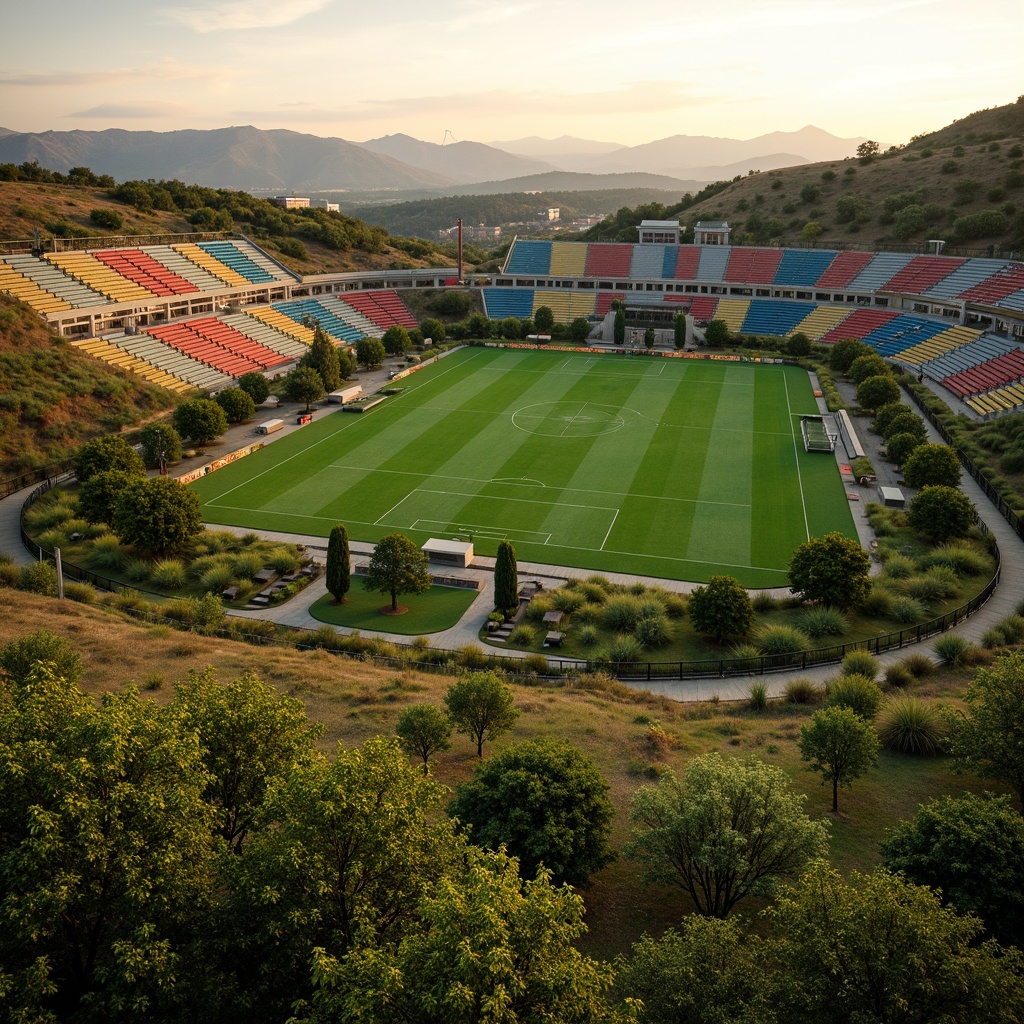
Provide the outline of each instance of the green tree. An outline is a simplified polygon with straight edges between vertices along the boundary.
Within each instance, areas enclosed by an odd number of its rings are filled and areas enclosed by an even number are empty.
[[[677,929],[669,928],[658,940],[646,935],[632,946],[632,956],[617,960],[616,989],[624,996],[642,1001],[644,1024],[774,1024],[777,1019],[770,980],[774,967],[767,942],[732,919],[711,918],[694,914],[683,917]]]
[[[822,233],[824,229],[821,223],[816,220],[809,220],[803,227],[801,231],[801,238],[805,241],[809,242],[813,245],[815,241]]]
[[[356,357],[353,348],[348,346],[336,349],[340,377],[343,382],[349,380],[354,376],[357,366]]]
[[[908,485],[915,488],[921,488],[932,485],[959,487],[961,472],[960,464],[955,452],[951,447],[943,444],[926,444],[916,448],[911,456],[902,464],[904,475]]]
[[[482,313],[474,313],[468,319],[467,324],[468,336],[471,338],[485,340],[490,337],[491,325],[489,319]]]
[[[707,325],[705,329],[705,341],[707,345],[714,347],[719,347],[723,346],[729,342],[731,335],[728,326],[724,320],[720,319],[712,319]]]
[[[805,204],[815,202],[821,197],[822,191],[820,186],[812,183],[803,185],[800,191],[800,201]]]
[[[825,824],[813,821],[802,811],[806,797],[790,792],[787,772],[758,760],[724,759],[716,751],[693,759],[686,765],[682,783],[671,769],[665,769],[657,786],[642,786],[633,796],[630,818],[635,824],[628,853],[644,860],[646,880],[679,885],[691,898],[700,914],[725,918],[740,901],[750,896],[770,896],[781,878],[798,875],[810,860],[826,853],[828,834]]]
[[[889,460],[898,466],[903,466],[912,455],[922,444],[919,435],[912,433],[899,433],[891,436],[886,443],[886,454]]]
[[[87,481],[80,486],[78,496],[78,509],[80,514],[91,523],[102,523],[111,524],[116,504],[122,493],[140,478],[129,474],[122,470],[111,470],[92,474]]]
[[[847,373],[853,383],[858,385],[870,377],[879,376],[892,376],[892,369],[881,356],[874,352],[869,352],[855,358],[848,369]]]
[[[835,372],[847,373],[855,360],[863,356],[872,354],[873,350],[862,340],[855,338],[847,338],[836,342],[832,347],[829,354],[829,365]]]
[[[832,706],[817,710],[812,715],[810,724],[801,728],[798,743],[802,760],[809,762],[808,770],[822,773],[822,783],[831,782],[833,789],[833,812],[838,812],[838,791],[840,786],[847,788],[876,763],[879,746],[878,736],[872,724],[864,720],[851,709],[843,706]]]
[[[46,665],[51,673],[68,684],[74,684],[80,679],[83,667],[81,658],[65,638],[46,630],[39,630],[12,640],[0,647],[0,678],[15,686],[24,686],[34,669],[40,664]]]
[[[818,862],[790,892],[782,895],[770,913],[783,938],[777,949],[778,965],[787,984],[776,1005],[788,1007],[787,1020],[844,1024],[851,1022],[947,1022],[951,1024],[1010,1024],[1024,1015],[1021,956],[1018,950],[1002,950],[992,941],[977,945],[981,924],[941,906],[938,895],[879,868],[868,876],[853,871],[848,882],[825,862]]]
[[[554,888],[545,872],[530,880],[521,879],[515,859],[501,853],[486,853],[469,847],[464,864],[459,873],[429,884],[419,904],[416,923],[397,944],[344,959],[317,949],[312,966],[317,985],[314,1001],[316,1022],[347,1020],[510,1024],[547,1021],[562,1024],[623,1024],[636,1018],[631,1011],[610,1006],[611,968],[580,953],[575,945],[584,933],[582,899],[569,887]]]
[[[255,415],[255,402],[248,392],[238,387],[229,387],[218,392],[214,400],[222,408],[229,423],[240,423],[250,419]]]
[[[446,329],[444,323],[438,319],[434,318],[427,318],[422,321],[420,325],[420,329],[424,339],[430,338],[434,344],[439,344],[443,343],[446,337]]]
[[[143,450],[141,455],[147,467],[156,468],[161,467],[161,459],[165,464],[179,461],[182,454],[181,438],[177,430],[169,423],[152,423],[141,429],[139,440]]]
[[[478,672],[470,674],[451,685],[445,693],[444,702],[456,730],[467,735],[476,741],[478,757],[482,757],[482,748],[484,739],[492,740],[512,727],[521,713],[515,708],[513,690],[493,672]]]
[[[386,354],[384,346],[379,338],[367,337],[359,340],[356,345],[356,358],[358,363],[362,365],[368,370],[383,365]]]
[[[940,543],[953,538],[965,536],[977,520],[977,511],[969,498],[956,488],[941,486],[925,486],[910,504],[907,514],[907,523],[917,532]]]
[[[173,425],[182,438],[188,438],[196,445],[203,445],[213,441],[224,434],[228,427],[227,418],[222,408],[214,400],[198,398],[188,400],[180,404],[173,413]]]
[[[146,1011],[158,1019],[177,999],[185,983],[177,971],[175,940],[207,903],[213,851],[211,811],[201,797],[205,779],[196,736],[177,734],[164,714],[132,690],[105,694],[100,706],[45,664],[37,666],[22,684],[0,688],[0,802],[4,808],[0,842],[0,965],[6,1010],[10,1020],[66,1020],[127,1020]]]
[[[87,442],[78,450],[74,462],[75,475],[80,483],[84,483],[94,474],[115,470],[123,472],[131,476],[140,477],[145,476],[145,468],[142,459],[132,446],[123,438],[115,435],[105,435]]]
[[[238,378],[238,387],[247,392],[257,406],[263,403],[270,396],[270,384],[263,372],[251,371]]]
[[[317,323],[314,328],[314,335],[309,349],[300,360],[299,366],[312,368],[319,374],[325,391],[329,393],[339,389],[342,377],[339,364],[339,354],[336,345]]]
[[[648,326],[644,333],[644,345],[649,351],[654,349],[656,337],[654,328],[652,326]]]
[[[879,154],[880,150],[880,144],[872,140],[866,140],[859,144],[856,150],[856,154],[862,164],[870,162],[873,157]]]
[[[510,541],[504,540],[499,543],[494,569],[495,603],[495,609],[507,615],[518,606],[518,579],[516,555],[514,547]]]
[[[554,325],[555,319],[554,314],[550,307],[542,304],[534,313],[534,323],[536,328],[539,333],[550,333]]]
[[[880,408],[898,400],[900,392],[898,383],[891,374],[886,374],[867,377],[858,386],[856,392],[856,401],[861,408],[869,410]]]
[[[408,593],[417,594],[428,590],[432,584],[427,557],[415,544],[402,534],[394,533],[383,538],[377,543],[368,565],[364,586],[368,590],[389,594],[391,598],[391,614],[397,614],[399,610],[397,599],[399,595]]]
[[[977,915],[1000,943],[1020,946],[1024,935],[1024,819],[1010,804],[1009,797],[966,793],[957,797],[945,796],[918,807],[914,819],[902,822],[888,833],[880,845],[886,868],[902,874],[908,881],[941,892],[942,901],[961,914]]]
[[[980,669],[964,694],[962,709],[948,709],[946,713],[950,726],[950,749],[957,767],[1008,785],[1016,795],[1019,803],[1024,804],[1024,652],[1013,650],[1000,655],[992,666]]]
[[[142,554],[158,555],[184,548],[203,529],[199,500],[195,493],[170,477],[156,477],[134,481],[116,500],[110,525],[122,543],[131,544]]]
[[[349,539],[347,529],[343,524],[337,524],[331,530],[329,536],[325,574],[327,591],[331,593],[335,604],[347,602],[346,596],[351,586],[351,565]]]
[[[872,428],[875,432],[884,437],[887,436],[887,426],[892,419],[906,412],[910,412],[909,408],[898,401],[875,410]]]
[[[813,538],[798,547],[793,555],[788,568],[788,576],[791,589],[805,600],[842,608],[853,607],[866,597],[869,591],[870,558],[857,541],[846,537],[836,530],[820,538]]]
[[[673,325],[674,343],[679,350],[684,347],[686,340],[686,314],[681,310],[674,316]]]
[[[804,357],[810,354],[811,348],[810,339],[802,332],[796,332],[789,340],[787,344],[787,350],[789,355],[799,358]]]
[[[584,317],[577,317],[570,323],[568,332],[570,341],[576,345],[584,345],[589,338],[591,326],[589,321]]]
[[[290,401],[305,403],[305,411],[309,412],[313,403],[323,400],[326,394],[323,381],[318,371],[310,367],[299,366],[286,376],[283,383],[283,390],[285,397]]]
[[[620,346],[624,344],[625,338],[625,312],[621,307],[614,313],[613,326],[613,338],[614,344]]]
[[[434,753],[448,750],[451,745],[452,723],[446,714],[434,705],[428,704],[421,704],[408,707],[400,715],[396,724],[396,732],[403,749],[409,754],[421,757],[423,762],[423,774],[427,776],[429,758]]]
[[[408,331],[400,325],[392,325],[385,332],[381,340],[386,354],[392,356],[403,356],[412,349],[412,343]]]
[[[309,724],[302,701],[278,692],[261,681],[255,673],[247,672],[224,687],[217,682],[211,667],[201,673],[191,670],[187,680],[177,684],[170,712],[185,736],[193,733],[199,737],[202,761],[206,771],[204,798],[214,809],[213,830],[235,854],[241,851],[273,781],[285,777],[295,763],[312,752],[314,740],[323,733],[323,726]]]
[[[609,785],[592,761],[573,745],[563,740],[549,738],[512,744],[478,767],[472,779],[459,785],[447,809],[450,815],[469,828],[471,842],[496,852],[501,846],[518,859],[524,873],[532,878],[542,866],[550,871],[555,884],[586,885],[591,875],[614,859],[608,843],[614,811],[608,792]]]
[[[718,642],[746,635],[753,622],[753,607],[748,593],[735,578],[728,576],[713,576],[706,585],[695,589],[691,595],[688,609],[693,628]]]
[[[867,213],[867,203],[861,196],[843,196],[836,201],[836,222],[842,224],[852,224],[865,220]]]
[[[512,316],[504,318],[497,323],[497,336],[504,339],[511,340],[517,340],[522,339],[525,335],[522,322],[519,318]]]
[[[921,443],[927,443],[927,429],[922,418],[905,407],[901,407],[901,411],[895,414],[887,416],[882,419],[882,425],[875,427],[885,440],[899,433],[911,433],[918,437]],[[893,403],[882,407],[883,410],[891,408]],[[876,425],[881,417],[881,412],[876,417]]]

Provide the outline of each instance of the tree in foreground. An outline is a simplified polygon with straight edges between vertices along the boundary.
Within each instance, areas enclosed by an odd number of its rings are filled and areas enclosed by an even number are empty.
[[[347,529],[343,524],[337,524],[331,530],[328,542],[325,576],[326,588],[333,598],[334,604],[343,603],[347,600],[346,596],[351,586],[351,565],[349,539]]]
[[[478,672],[466,676],[450,686],[445,694],[444,702],[457,731],[465,734],[476,741],[478,757],[482,757],[483,739],[492,740],[513,726],[520,715],[515,707],[512,689],[493,672]]]
[[[386,330],[381,340],[387,355],[394,356],[403,356],[412,349],[412,343],[408,331],[400,325],[394,324]]]
[[[199,500],[195,493],[170,477],[156,477],[135,481],[119,497],[114,506],[111,525],[119,539],[124,543],[133,545],[141,554],[158,555],[183,549],[203,529]]]
[[[885,411],[897,405],[896,402],[882,407],[876,418],[876,428],[883,438],[887,440],[899,433],[911,433],[918,437],[920,444],[927,443],[927,428],[923,419],[905,406],[896,406],[898,411],[894,415],[883,417]]]
[[[364,586],[367,590],[389,594],[391,598],[391,614],[399,614],[398,596],[406,593],[417,594],[430,589],[432,582],[427,557],[415,544],[402,534],[394,533],[383,538],[377,543],[368,565]]]
[[[554,888],[546,872],[533,879],[521,879],[516,860],[503,853],[487,853],[469,847],[460,872],[427,885],[417,908],[416,923],[399,942],[342,959],[318,948],[314,954],[314,1018],[318,1021],[401,1021],[500,1024],[555,1022],[559,1024],[623,1024],[636,1018],[632,1008],[613,1009],[610,998],[612,968],[579,952],[575,943],[584,934],[582,898],[568,887]]]
[[[452,722],[439,708],[430,704],[421,704],[407,707],[399,717],[396,726],[396,732],[403,749],[408,753],[422,758],[424,775],[428,775],[428,762],[432,754],[450,749],[451,744]]]
[[[826,853],[828,834],[825,824],[811,820],[803,811],[805,796],[790,792],[788,774],[757,759],[724,759],[715,751],[688,762],[681,782],[669,768],[664,771],[657,786],[641,786],[632,799],[631,819],[635,824],[628,852],[644,862],[646,880],[677,884],[691,897],[699,913],[712,917],[726,917],[738,902],[750,896],[770,896],[781,878],[796,877],[809,861]]]
[[[914,817],[891,830],[880,846],[886,868],[904,875],[908,881],[940,891],[943,903],[952,906],[958,913],[977,915],[1000,943],[1020,946],[1024,940],[1024,819],[1011,805],[1008,797],[967,793],[959,797],[945,796],[918,807]]]
[[[832,812],[838,812],[838,791],[841,786],[847,788],[875,764],[880,744],[875,728],[848,707],[837,705],[820,709],[813,713],[810,724],[801,728],[798,744],[802,760],[809,762],[808,770],[822,773],[822,783],[832,782],[833,790]]]
[[[326,393],[339,389],[342,377],[340,371],[338,349],[331,339],[317,323],[314,328],[314,334],[309,350],[302,356],[299,366],[313,368],[319,374]]]
[[[592,761],[577,748],[564,740],[546,739],[512,744],[478,767],[472,779],[459,785],[447,813],[471,828],[469,838],[474,844],[496,851],[503,846],[519,860],[524,875],[533,877],[541,866],[549,870],[555,884],[567,883],[579,886],[587,884],[592,873],[607,865],[614,857],[608,844],[614,810],[608,795],[609,785]]]
[[[366,337],[359,340],[356,345],[356,358],[358,363],[362,365],[368,370],[383,365],[386,354],[384,346],[380,339],[371,337]]]
[[[238,378],[238,386],[249,394],[255,405],[259,405],[270,396],[270,384],[265,375],[258,371],[251,371]]]
[[[813,538],[797,547],[787,571],[791,589],[807,601],[843,608],[855,606],[866,597],[870,589],[870,558],[857,541],[846,537],[838,531],[834,531],[821,538]]]
[[[255,403],[251,395],[241,387],[229,387],[218,392],[214,400],[223,409],[229,423],[240,423],[251,419],[255,414]]]
[[[778,965],[785,980],[776,1005],[788,1008],[784,1019],[802,1022],[943,1022],[947,1024],[1012,1024],[1024,1015],[1024,979],[1021,954],[1017,949],[1001,949],[993,940],[978,944],[982,924],[975,918],[959,916],[941,904],[937,894],[880,868],[868,876],[853,871],[848,882],[826,862],[817,862],[791,890],[781,895],[770,914],[783,937],[777,949]]]
[[[74,461],[75,474],[80,484],[84,483],[96,474],[114,470],[120,471],[134,477],[144,476],[145,468],[142,458],[124,438],[114,435],[105,435],[87,442],[79,448]]]
[[[555,321],[554,314],[550,307],[542,304],[535,312],[533,317],[535,326],[539,333],[550,333],[554,325]]]
[[[891,374],[886,373],[867,377],[858,386],[856,392],[856,401],[861,408],[868,410],[876,410],[899,400],[900,392],[899,385]]]
[[[180,461],[182,453],[181,437],[176,429],[169,423],[153,423],[146,426],[140,431],[139,438],[143,450],[141,455],[147,467],[154,468],[160,467],[162,459],[165,464]]]
[[[11,684],[21,686],[27,682],[32,672],[38,664],[45,664],[57,678],[69,684],[75,684],[81,676],[83,667],[81,658],[64,637],[46,630],[39,630],[14,639],[0,647],[0,678]]]
[[[984,778],[994,779],[1011,787],[1019,803],[1024,804],[1024,652],[1016,650],[999,655],[992,667],[980,668],[964,694],[963,708],[946,711],[950,727],[950,748],[956,766],[961,770],[968,770]]]
[[[494,570],[495,600],[494,604],[496,609],[505,614],[512,612],[518,605],[518,580],[516,554],[514,547],[510,541],[504,540],[499,543]]]
[[[966,536],[977,520],[977,510],[968,497],[956,488],[945,486],[925,486],[911,502],[907,514],[907,522],[914,530],[938,543],[954,538]]]
[[[908,485],[915,488],[922,488],[930,484],[958,488],[961,478],[961,466],[954,450],[946,444],[925,444],[916,448],[913,453],[903,464],[903,472]]]
[[[78,509],[81,516],[91,523],[112,523],[115,506],[122,493],[142,478],[120,470],[115,469],[92,474],[80,487],[78,494]]]
[[[752,604],[748,593],[735,578],[728,576],[713,576],[706,585],[695,589],[691,594],[688,610],[693,627],[699,632],[706,634],[717,642],[744,636],[750,629],[754,616]]]
[[[791,336],[786,347],[788,354],[796,358],[804,357],[810,354],[811,350],[811,342],[807,335],[802,332],[798,332]]]
[[[190,439],[193,444],[202,445],[211,442],[224,434],[228,427],[227,418],[222,408],[213,400],[199,398],[188,400],[180,404],[173,413],[173,425],[181,437]]]
[[[283,391],[286,398],[290,401],[304,403],[306,412],[310,411],[313,403],[320,401],[325,397],[326,393],[322,379],[318,371],[309,366],[299,366],[286,376],[283,383]]]

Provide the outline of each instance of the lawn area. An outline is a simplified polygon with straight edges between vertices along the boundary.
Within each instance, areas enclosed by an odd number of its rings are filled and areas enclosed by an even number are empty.
[[[466,348],[416,374],[402,392],[364,416],[328,416],[194,483],[207,522],[325,537],[336,522],[345,522],[353,539],[370,543],[399,530],[419,544],[432,537],[471,539],[480,554],[493,555],[501,538],[515,542],[519,560],[699,582],[725,572],[749,587],[785,586],[787,564],[796,545],[832,530],[857,535],[834,457],[804,452],[799,415],[818,412],[807,373],[798,367],[541,351]]]
[[[454,626],[478,596],[477,590],[435,585],[422,594],[399,595],[399,606],[409,608],[406,613],[396,616],[381,613],[380,608],[390,606],[390,598],[386,595],[365,590],[363,577],[353,576],[347,603],[335,605],[330,594],[322,596],[310,607],[310,613],[317,621],[362,630],[415,636],[435,633]]]

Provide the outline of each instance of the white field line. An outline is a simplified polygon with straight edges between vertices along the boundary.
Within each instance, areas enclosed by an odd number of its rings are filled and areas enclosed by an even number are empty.
[[[616,510],[605,536],[600,547],[600,550],[604,550],[605,546],[619,514],[619,510]]]
[[[806,538],[810,541],[809,523],[800,468],[799,455],[797,444],[796,435],[792,430],[793,418],[788,387],[788,378],[784,373],[783,377],[789,414],[790,418],[792,440],[802,506]]]

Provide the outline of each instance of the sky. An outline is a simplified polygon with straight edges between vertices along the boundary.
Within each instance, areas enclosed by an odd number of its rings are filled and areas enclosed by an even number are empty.
[[[0,0],[0,127],[24,132],[118,129],[163,131],[245,125],[292,130],[358,142],[401,132],[429,142],[512,140],[534,135],[551,138],[567,135],[630,146],[682,133],[745,139],[772,131],[795,131],[809,123],[837,135],[901,143],[977,110],[1013,101],[1023,92],[1024,10],[1020,0],[802,0],[719,0],[707,5],[688,0],[389,0],[383,3],[318,0]]]

